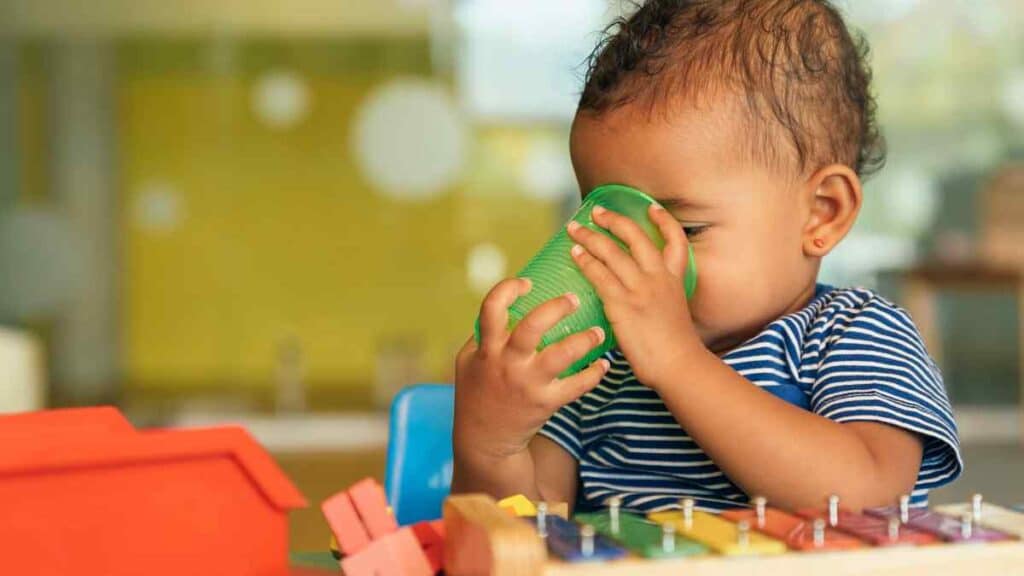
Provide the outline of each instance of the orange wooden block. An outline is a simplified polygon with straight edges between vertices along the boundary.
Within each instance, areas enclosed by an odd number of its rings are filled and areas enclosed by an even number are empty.
[[[439,544],[423,549],[423,553],[433,573],[436,574],[442,571],[444,566],[444,549],[443,544]]]
[[[756,510],[743,508],[723,511],[720,516],[733,522],[747,521],[752,528],[762,533],[782,541],[791,549],[803,551],[852,549],[864,547],[864,543],[854,537],[826,527],[823,532],[820,544],[815,543],[813,521],[795,516],[774,508],[765,508],[764,524],[758,523]]]
[[[384,491],[378,482],[372,478],[365,478],[349,488],[347,492],[371,539],[374,540],[397,531],[398,527],[394,516],[389,512]]]
[[[440,571],[443,567],[444,540],[445,536],[443,520],[420,522],[411,526],[411,528],[431,566],[435,573]]]
[[[343,491],[330,497],[321,504],[321,509],[343,555],[350,555],[355,554],[370,544],[370,538],[352,503],[348,493]]]
[[[137,430],[112,407],[0,416],[0,574],[22,575],[41,574],[181,576],[187,574],[288,574],[288,511],[305,505],[305,500],[266,452],[246,431],[235,427],[183,430]]]
[[[443,543],[445,534],[444,529],[444,524],[442,519],[420,522],[412,525],[411,529],[422,547],[426,547],[438,544]]]
[[[412,530],[407,527],[375,540],[368,546],[356,554],[342,559],[340,564],[345,576],[433,576],[434,572]]]

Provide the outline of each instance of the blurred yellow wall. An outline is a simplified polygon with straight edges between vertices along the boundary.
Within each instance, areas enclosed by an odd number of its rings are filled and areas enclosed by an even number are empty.
[[[328,45],[297,50],[243,47],[238,71],[229,75],[202,68],[195,51],[144,44],[122,46],[118,87],[122,314],[122,355],[128,388],[266,386],[273,382],[279,343],[292,337],[302,344],[311,387],[366,387],[373,380],[377,346],[392,340],[414,341],[422,348],[427,369],[436,378],[449,377],[454,349],[469,336],[480,297],[467,286],[465,260],[470,247],[481,241],[495,242],[507,253],[511,275],[556,227],[557,207],[553,202],[523,198],[515,179],[523,151],[536,129],[477,129],[463,185],[431,201],[410,204],[381,197],[363,180],[350,152],[350,125],[355,111],[372,86],[397,74],[428,75],[425,40],[375,53],[372,45]],[[310,116],[298,126],[284,130],[269,129],[254,116],[249,105],[252,86],[260,69],[287,65],[307,80],[311,96]],[[139,194],[154,182],[170,185],[180,194],[181,223],[170,232],[140,228],[134,215]]]

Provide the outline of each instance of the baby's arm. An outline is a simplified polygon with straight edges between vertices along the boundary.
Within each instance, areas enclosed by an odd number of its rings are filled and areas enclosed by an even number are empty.
[[[510,334],[507,328],[509,305],[529,290],[528,280],[512,279],[498,284],[485,299],[480,314],[480,346],[471,339],[459,353],[456,363],[455,409],[453,435],[454,467],[452,492],[486,492],[497,498],[519,493],[536,500],[573,502],[575,494],[576,462],[568,453],[552,441],[536,436],[537,431],[558,409],[587,392],[600,382],[608,367],[608,360],[599,360],[577,374],[561,380],[557,376],[600,343],[605,335],[598,328],[572,335],[537,352],[542,335],[579,306],[577,298],[565,296],[545,302],[529,313]]]
[[[918,436],[906,430],[874,422],[839,423],[788,403],[754,385],[713,354],[705,350],[688,355],[671,380],[653,385],[677,420],[729,478],[748,494],[764,496],[781,508],[819,507],[830,494],[839,494],[844,506],[854,510],[869,506],[890,505],[902,494],[909,494],[915,483],[922,458],[922,442]]]
[[[577,485],[578,462],[562,448],[546,437],[536,435],[531,441],[527,451],[502,460],[474,462],[466,458],[456,464],[452,487],[452,493],[483,492],[491,494],[498,498],[515,494],[522,494],[535,501],[566,502],[572,508],[575,501]]]

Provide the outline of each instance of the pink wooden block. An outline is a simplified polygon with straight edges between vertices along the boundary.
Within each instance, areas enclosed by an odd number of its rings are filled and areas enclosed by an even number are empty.
[[[433,576],[434,572],[411,529],[407,527],[380,538],[376,539],[367,547],[355,555],[343,558],[340,563],[345,576]]]
[[[367,478],[356,483],[348,489],[348,494],[371,539],[374,540],[392,533],[399,529],[393,516],[388,512],[384,490],[377,481],[372,478]]]
[[[340,492],[325,500],[321,505],[321,509],[336,540],[343,555],[349,556],[357,553],[367,547],[370,543],[370,538],[347,492]]]

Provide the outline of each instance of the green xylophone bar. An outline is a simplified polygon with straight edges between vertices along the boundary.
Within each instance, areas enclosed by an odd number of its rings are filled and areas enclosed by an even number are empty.
[[[593,526],[597,532],[620,543],[638,556],[649,558],[660,558],[681,557],[708,553],[707,547],[677,534],[675,524],[671,522],[659,525],[647,521],[640,516],[619,510],[622,502],[616,498],[611,500],[608,511],[576,514],[575,519],[579,522]]]

